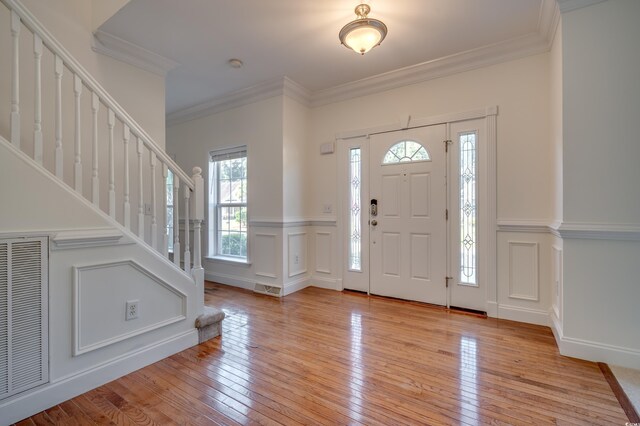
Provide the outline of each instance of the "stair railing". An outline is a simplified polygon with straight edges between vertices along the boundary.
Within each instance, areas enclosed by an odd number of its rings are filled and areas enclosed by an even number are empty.
[[[71,187],[118,223],[186,272],[192,274],[192,269],[202,270],[200,226],[204,218],[204,184],[200,168],[194,167],[192,177],[188,176],[144,130],[18,0],[0,0],[10,10],[10,25],[0,27],[9,29],[11,38],[11,89],[10,142],[19,150],[26,135],[21,135],[22,107],[20,93],[20,43],[21,31],[25,28],[33,34],[34,93],[33,104],[33,159],[42,166],[45,149],[42,127],[42,82],[54,84],[54,125],[53,170],[48,170],[63,184],[65,167],[72,167],[73,175]],[[63,138],[63,119],[68,114],[73,114],[74,125],[73,138],[73,164],[64,164],[65,148],[71,149],[70,142]],[[83,192],[83,162],[88,160],[82,153],[86,137],[91,137],[91,189]],[[73,77],[73,94],[73,109],[63,109],[63,79],[66,71]],[[83,132],[83,90],[90,92],[91,133]],[[53,75],[42,78],[42,56],[48,50],[53,56]],[[123,154],[123,188],[116,187],[116,161],[119,149]],[[108,164],[105,176],[100,168],[99,154],[104,143],[108,144]],[[184,226],[184,247],[180,244],[180,204],[185,215]],[[100,206],[100,189],[106,189],[108,196],[104,208]],[[137,192],[133,222],[131,191],[132,186]],[[130,163],[130,143],[137,154],[133,167]],[[100,123],[100,110],[106,107],[106,123]],[[193,222],[193,256],[191,255],[190,222]],[[150,203],[146,204],[144,188],[150,188]],[[169,209],[173,211],[173,224],[166,223]],[[168,188],[166,182],[170,173],[173,180],[173,188]],[[123,129],[121,136],[115,134],[115,128]],[[172,237],[165,231],[172,228],[174,232]],[[172,201],[172,209],[167,204],[168,200]],[[163,215],[158,215],[158,204]],[[119,197],[122,205],[116,205]],[[131,176],[132,167],[136,172]],[[158,186],[163,189],[159,194]]]

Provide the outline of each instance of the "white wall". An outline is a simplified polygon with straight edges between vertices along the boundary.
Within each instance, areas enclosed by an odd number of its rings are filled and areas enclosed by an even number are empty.
[[[304,218],[306,202],[308,183],[311,178],[307,165],[307,140],[309,136],[308,126],[310,113],[309,108],[284,95],[283,100],[283,214],[284,220]]]
[[[323,142],[333,141],[337,132],[367,128],[399,122],[408,115],[419,118],[459,112],[498,105],[500,109],[498,119],[498,217],[504,219],[549,220],[553,215],[553,178],[550,157],[548,108],[549,60],[548,53],[500,64],[346,101],[319,107],[312,111],[310,143],[308,151],[313,179],[309,191],[311,196],[306,214],[312,216],[321,215],[323,203],[336,204],[336,156],[320,156],[319,147]]]
[[[640,368],[640,336],[637,326],[640,322],[640,312],[637,308],[640,292],[638,261],[640,257],[640,242],[637,237],[640,226],[640,199],[638,195],[640,146],[637,134],[637,121],[640,116],[640,88],[637,71],[640,67],[640,50],[636,47],[640,36],[640,2],[633,0],[615,0],[601,3],[566,13],[562,15],[563,161],[563,221],[561,232],[566,231],[563,240],[563,312],[559,345],[563,354]],[[580,228],[579,233],[567,231]]]

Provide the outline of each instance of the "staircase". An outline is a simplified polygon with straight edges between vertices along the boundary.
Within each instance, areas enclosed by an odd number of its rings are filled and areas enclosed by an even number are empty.
[[[5,399],[0,395],[0,424],[18,420],[198,342],[197,317],[201,335],[214,335],[224,314],[220,312],[215,323],[211,312],[204,312],[204,271],[201,264],[201,226],[205,211],[204,184],[200,169],[195,166],[190,177],[165,152],[18,0],[0,0],[1,40],[10,41],[0,45],[3,87],[0,91],[0,102],[10,106],[9,117],[0,117],[0,168],[4,168],[2,178],[15,179],[14,187],[23,187],[32,209],[45,211],[57,202],[65,205],[68,216],[81,212],[100,225],[97,229],[68,229],[55,223],[55,217],[39,226],[37,234],[49,240],[49,310],[51,335],[49,363],[51,370],[47,383]],[[123,321],[119,314],[103,326],[91,314],[112,303],[124,312],[124,301],[130,294],[143,295],[140,323]],[[4,203],[19,203],[21,199],[14,190],[2,195]],[[106,335],[94,338],[96,330]],[[20,224],[14,232],[20,237]],[[9,170],[22,176],[7,175]],[[21,179],[28,174],[34,179]]]

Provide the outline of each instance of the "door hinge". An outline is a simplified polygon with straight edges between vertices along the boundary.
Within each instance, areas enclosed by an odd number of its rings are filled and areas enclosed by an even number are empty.
[[[448,209],[445,209],[445,220],[448,220],[449,216],[448,211]]]
[[[443,141],[445,145],[445,152],[448,153],[448,147],[451,143],[452,145],[452,140],[446,140],[444,141]]]
[[[449,286],[449,280],[453,279],[453,277],[446,276],[445,279],[445,285],[447,289]]]

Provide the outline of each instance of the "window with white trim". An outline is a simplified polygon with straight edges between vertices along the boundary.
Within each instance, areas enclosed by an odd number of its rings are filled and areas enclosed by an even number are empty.
[[[238,147],[210,152],[209,167],[208,239],[208,257],[221,257],[241,261],[247,261],[247,241],[248,237],[247,226],[247,151],[246,146]]]

